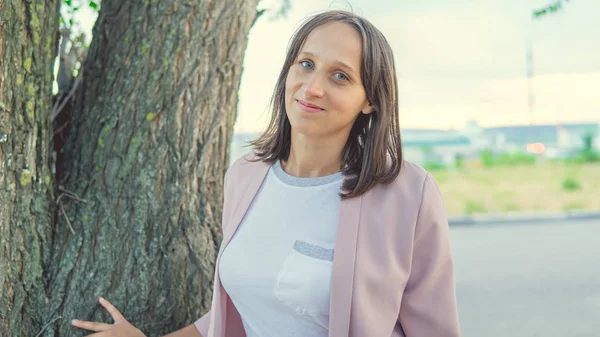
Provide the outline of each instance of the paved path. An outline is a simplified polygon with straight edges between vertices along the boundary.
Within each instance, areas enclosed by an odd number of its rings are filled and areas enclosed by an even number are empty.
[[[461,326],[464,337],[600,337],[600,219],[590,219],[559,222],[485,225],[452,227],[451,236],[456,259],[457,291]]]

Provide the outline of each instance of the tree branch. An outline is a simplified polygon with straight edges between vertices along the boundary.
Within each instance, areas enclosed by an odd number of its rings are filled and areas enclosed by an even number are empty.
[[[570,0],[555,0],[554,2],[550,4],[543,8],[537,10],[533,10],[533,19],[537,19],[546,15],[555,13],[562,9],[563,2],[566,2]]]

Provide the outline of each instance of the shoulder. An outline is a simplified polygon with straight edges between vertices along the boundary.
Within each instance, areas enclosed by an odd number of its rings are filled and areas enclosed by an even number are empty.
[[[403,162],[400,173],[396,181],[397,182],[401,181],[402,179],[424,181],[430,176],[429,172],[419,165],[407,160],[403,160]]]
[[[396,195],[399,194],[412,197],[418,199],[421,197],[430,184],[437,186],[437,183],[431,174],[422,167],[412,162],[405,160],[403,160],[399,174],[391,183],[376,188],[380,193],[384,193],[392,195]]]
[[[409,161],[404,160],[398,175],[393,181],[387,184],[378,184],[365,195],[367,202],[371,205],[376,205],[380,210],[381,207],[392,210],[405,217],[411,218],[416,220],[421,214],[429,209],[444,210],[444,206],[442,196],[437,183],[433,176],[422,167]]]
[[[252,173],[256,172],[261,171],[268,168],[271,165],[260,160],[259,160],[255,153],[251,151],[244,154],[235,160],[227,170],[225,176],[225,183],[232,180],[240,180],[240,178],[247,178],[251,177]]]
[[[241,156],[235,159],[233,163],[232,163],[227,171],[228,173],[232,172],[236,172],[243,168],[244,166],[249,165],[255,164],[254,160],[256,159],[256,154],[252,151],[250,151],[245,153]]]

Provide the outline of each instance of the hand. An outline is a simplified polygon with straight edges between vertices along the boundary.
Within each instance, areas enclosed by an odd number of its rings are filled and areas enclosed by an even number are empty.
[[[103,298],[101,297],[99,301],[102,306],[110,313],[114,320],[114,324],[109,324],[96,322],[73,320],[72,325],[78,328],[98,332],[87,336],[90,337],[146,337],[142,332],[126,320],[122,314],[113,305]]]

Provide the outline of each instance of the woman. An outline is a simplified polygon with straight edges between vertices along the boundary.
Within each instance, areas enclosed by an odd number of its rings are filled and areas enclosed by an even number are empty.
[[[267,130],[253,145],[254,151],[235,162],[226,174],[223,219],[224,237],[217,260],[211,311],[193,324],[168,336],[172,337],[277,336],[367,336],[454,337],[460,335],[456,302],[452,252],[442,198],[434,179],[420,167],[403,160],[398,122],[398,94],[392,51],[382,34],[368,21],[348,12],[330,11],[310,17],[294,35],[273,96],[273,115]],[[103,304],[115,318],[115,324],[75,323],[79,327],[106,332],[97,336],[144,336],[104,300]]]

